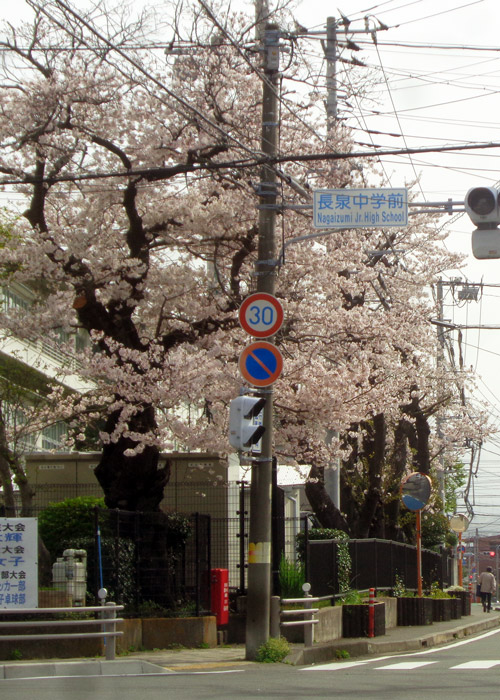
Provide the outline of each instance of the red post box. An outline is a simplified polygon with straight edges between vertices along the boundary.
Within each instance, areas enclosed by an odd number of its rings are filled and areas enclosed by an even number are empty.
[[[224,626],[228,624],[229,618],[229,592],[228,569],[211,569],[211,611],[216,617],[217,626]]]

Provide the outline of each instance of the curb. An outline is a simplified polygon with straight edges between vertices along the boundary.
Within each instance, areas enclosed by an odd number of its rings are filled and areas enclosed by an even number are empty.
[[[436,646],[476,634],[500,626],[500,618],[495,618],[458,627],[414,637],[406,640],[384,640],[380,638],[376,640],[360,639],[341,639],[312,647],[295,649],[285,658],[284,662],[293,665],[311,665],[339,660],[337,653],[348,652],[350,657],[354,657],[394,653],[401,653],[415,651]]]

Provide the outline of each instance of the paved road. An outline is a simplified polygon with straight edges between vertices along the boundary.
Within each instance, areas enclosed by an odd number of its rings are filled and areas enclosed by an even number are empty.
[[[180,671],[159,675],[147,675],[131,677],[93,677],[21,680],[3,680],[1,686],[1,700],[86,700],[97,698],[101,700],[216,700],[252,700],[256,698],[275,700],[327,700],[425,700],[436,697],[440,700],[470,700],[471,696],[480,696],[481,700],[498,700],[500,684],[500,630],[493,630],[477,636],[420,652],[337,662],[311,667],[299,667],[246,663],[236,663],[201,671]]]

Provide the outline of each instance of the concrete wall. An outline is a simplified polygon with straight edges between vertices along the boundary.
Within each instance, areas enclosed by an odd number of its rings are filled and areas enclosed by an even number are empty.
[[[208,646],[214,648],[217,644],[216,618],[212,616],[193,618],[163,618],[129,619],[117,624],[117,629],[125,633],[118,638],[116,643],[117,653],[143,649],[167,648],[176,646],[193,647]],[[53,640],[45,638],[39,641],[0,641],[0,660],[93,657],[103,655],[104,651],[101,639],[79,636],[74,639]],[[49,622],[47,627],[2,630],[2,634],[37,634],[60,633],[62,628],[50,628]],[[89,628],[76,625],[68,628],[67,632],[82,633],[89,632]]]
[[[320,643],[338,639],[342,637],[342,606],[332,606],[332,607],[320,609],[317,616],[318,624],[314,626],[314,641]]]
[[[397,626],[397,598],[391,597],[377,597],[377,602],[385,602],[385,626],[386,630],[394,628]]]

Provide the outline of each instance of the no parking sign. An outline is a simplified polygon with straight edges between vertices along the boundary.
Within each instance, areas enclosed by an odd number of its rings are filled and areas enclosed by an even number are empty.
[[[278,348],[270,343],[264,341],[260,341],[247,346],[240,355],[239,366],[241,374],[247,381],[255,386],[264,387],[273,384],[280,375],[283,367],[283,358]]]

